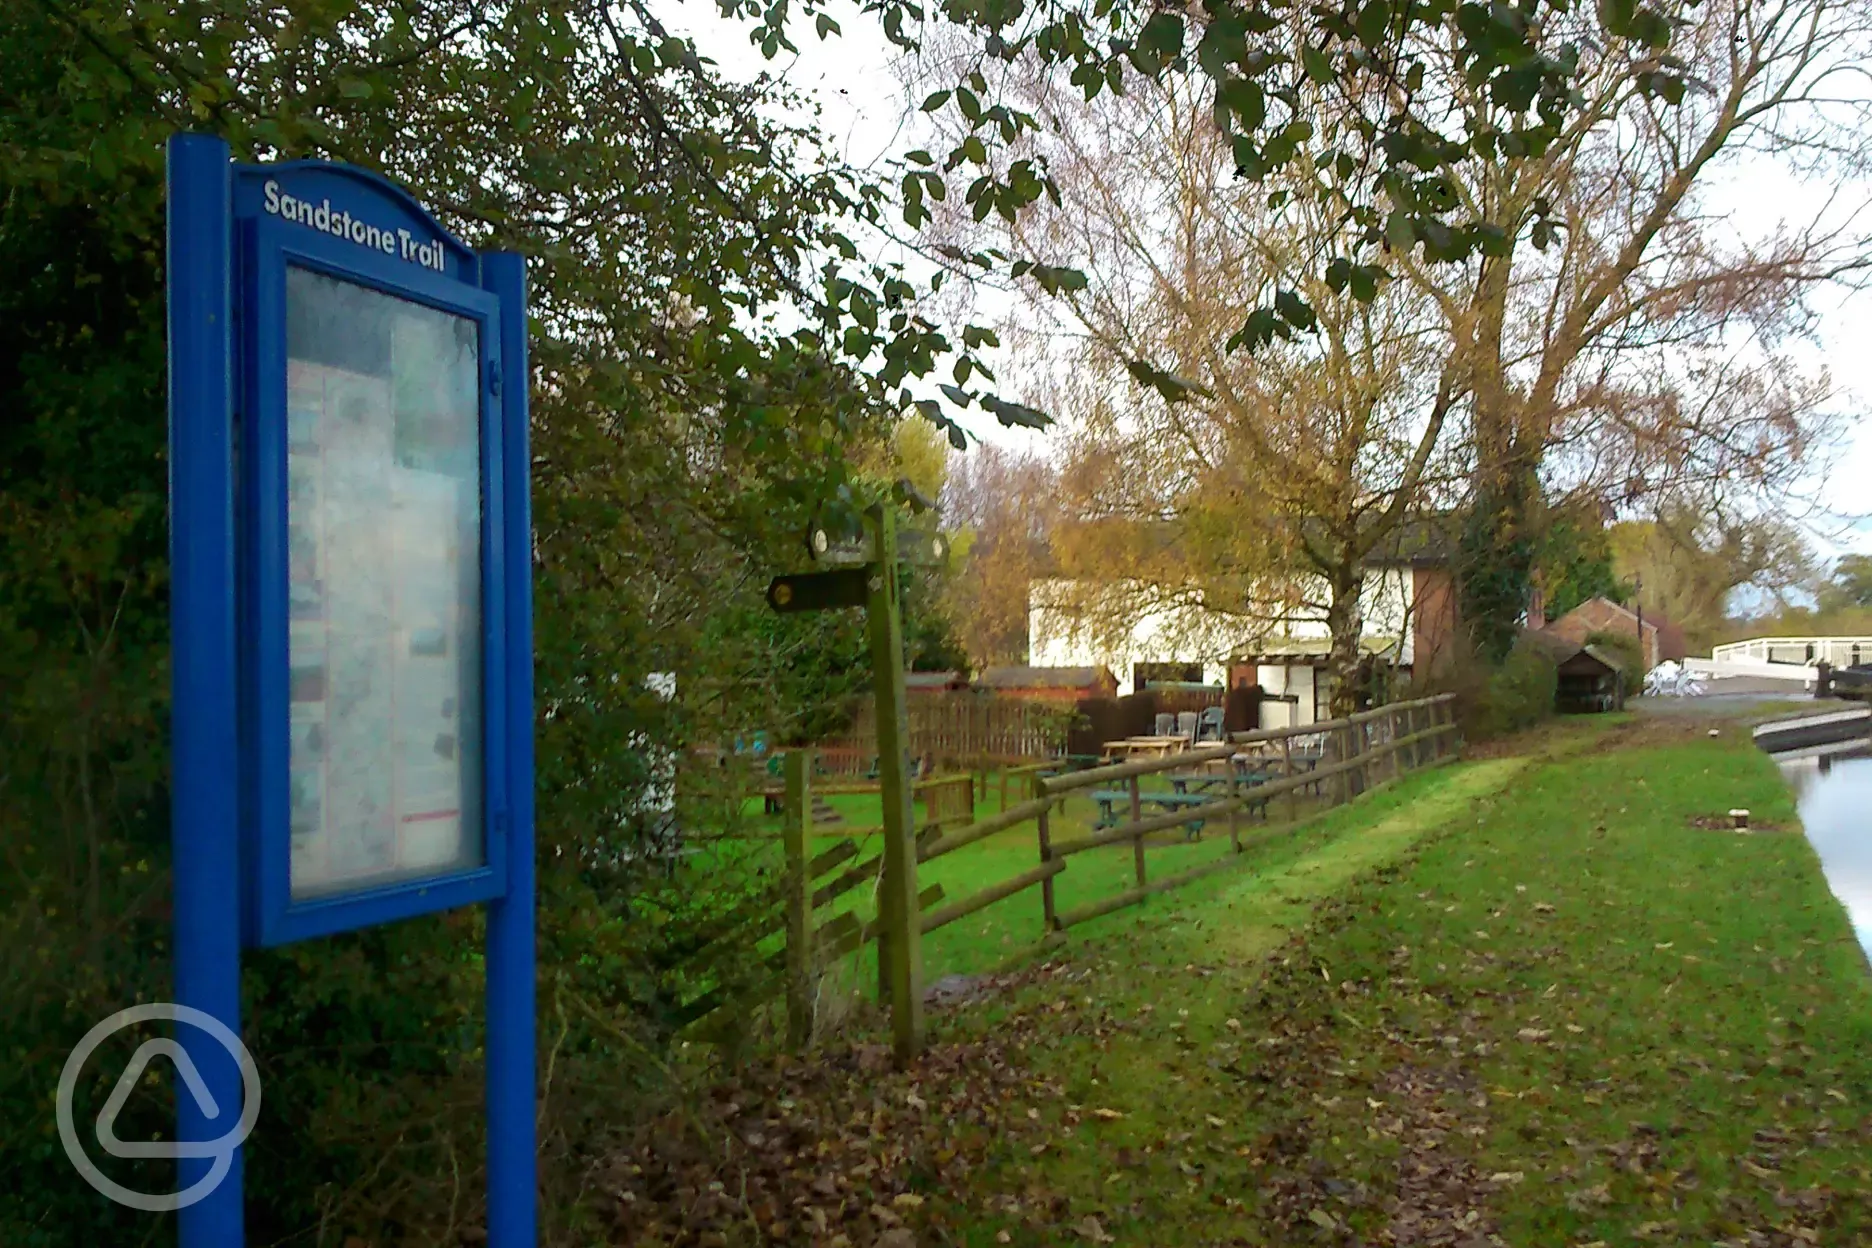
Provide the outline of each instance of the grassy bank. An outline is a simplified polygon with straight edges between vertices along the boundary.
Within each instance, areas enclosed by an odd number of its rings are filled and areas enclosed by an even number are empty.
[[[1068,1244],[1845,1245],[1872,1242],[1872,994],[1866,965],[1803,837],[1778,774],[1736,727],[1711,740],[1703,723],[1599,720],[1559,725],[1337,809],[1222,873],[1085,928],[1046,963],[984,986],[977,1000],[933,1014],[931,1053],[900,1073],[864,1038],[740,1071],[727,1086],[650,1128],[610,1173],[621,1191],[620,1243]],[[1778,830],[1743,836],[1698,826],[1737,804]]]
[[[967,1198],[950,1211],[965,1243],[1073,1242],[1098,1231],[1122,1243],[1872,1243],[1872,1000],[1865,963],[1805,841],[1793,831],[1746,836],[1702,830],[1695,820],[1742,804],[1785,830],[1795,816],[1775,769],[1736,732],[1710,741],[1698,727],[1580,728],[1548,740],[1550,759],[1493,761],[1453,773],[1419,802],[1374,826],[1428,817],[1439,826],[1414,856],[1333,892],[1334,861],[1316,863],[1317,893],[1298,879],[1240,879],[1147,918],[1080,956],[1093,967],[1035,1065],[1050,1072],[1064,1095],[1040,1111],[1051,1133],[1040,1154],[1024,1141],[993,1156]],[[1310,928],[1281,944],[1277,905],[1334,892]],[[1463,789],[1487,789],[1485,768],[1518,768],[1504,788],[1463,809]],[[1047,1192],[1046,1214],[1035,1217],[1032,1192]]]

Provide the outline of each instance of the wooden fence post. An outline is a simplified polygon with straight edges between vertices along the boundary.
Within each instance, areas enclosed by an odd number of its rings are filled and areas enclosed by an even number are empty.
[[[806,749],[789,750],[784,757],[785,788],[784,843],[786,858],[786,964],[787,978],[786,1005],[788,1046],[798,1051],[812,1040],[814,993],[813,977],[814,965],[812,910],[812,882],[807,873],[810,856],[809,826],[812,818],[811,781],[812,754]]]
[[[1134,857],[1136,885],[1142,887],[1146,882],[1145,847],[1143,834],[1139,833],[1134,836]],[[1135,824],[1142,820],[1140,777],[1132,776],[1129,780],[1131,822]]]
[[[1295,775],[1292,752],[1292,739],[1290,735],[1281,737],[1283,761],[1283,779],[1291,781]],[[1298,800],[1298,786],[1291,786],[1287,791],[1288,818],[1291,823],[1298,820],[1297,804]]]
[[[1335,766],[1345,767],[1333,780],[1333,805],[1340,805],[1350,800],[1352,779],[1351,771],[1346,765],[1350,763],[1351,740],[1348,729],[1341,727],[1330,731],[1333,750],[1333,759]]]
[[[1368,786],[1368,765],[1364,738],[1365,732],[1363,724],[1351,724],[1345,730],[1348,738],[1349,756],[1353,764],[1349,773],[1349,786],[1348,799],[1361,795]]]
[[[1240,853],[1241,849],[1239,826],[1240,809],[1239,805],[1240,791],[1238,770],[1232,757],[1224,760],[1229,776],[1229,799],[1231,804],[1228,816],[1229,835],[1233,852]]]
[[[919,893],[911,790],[907,779],[908,731],[895,514],[880,504],[867,510],[867,526],[876,560],[867,566],[867,624],[876,697],[876,720],[884,845],[883,882],[879,907],[879,949],[880,985],[887,987],[892,1016],[893,1050],[900,1063],[921,1052],[924,1039]]]
[[[1043,936],[1051,935],[1057,928],[1057,913],[1053,876],[1048,876],[1041,883],[1043,907]],[[1040,810],[1037,819],[1038,844],[1041,863],[1052,861],[1052,850],[1050,832],[1050,817],[1053,803],[1049,802]],[[1034,799],[1044,796],[1044,780],[1036,774],[1031,779],[1031,792]]]

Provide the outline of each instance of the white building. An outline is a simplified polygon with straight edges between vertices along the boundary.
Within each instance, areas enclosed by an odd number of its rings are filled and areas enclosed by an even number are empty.
[[[1103,596],[1142,598],[1148,591],[1133,581],[1092,589],[1073,581],[1039,580],[1029,587],[1029,655],[1034,666],[1108,666],[1118,679],[1120,695],[1138,692],[1147,681],[1190,681],[1219,686],[1258,684],[1269,694],[1297,699],[1288,709],[1294,723],[1305,724],[1325,718],[1331,690],[1325,672],[1331,641],[1323,610],[1298,608],[1273,621],[1186,605],[1144,611],[1126,610]],[[1423,651],[1439,652],[1449,634],[1450,582],[1440,559],[1400,560],[1373,564],[1365,573],[1360,597],[1364,623],[1362,649],[1405,668],[1414,668]],[[1135,621],[1117,637],[1089,622],[1128,617]],[[1325,586],[1311,587],[1302,597],[1324,601]],[[1279,711],[1270,706],[1266,726],[1280,726]]]

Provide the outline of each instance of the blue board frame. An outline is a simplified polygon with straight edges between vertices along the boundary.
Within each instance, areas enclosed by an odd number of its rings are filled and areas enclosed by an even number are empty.
[[[177,134],[167,149],[172,741],[174,999],[240,1033],[240,959],[243,944],[299,939],[477,901],[486,902],[487,1239],[500,1248],[530,1248],[537,1240],[534,803],[527,279],[525,258],[510,251],[475,252],[446,232],[406,191],[368,171],[322,162],[235,166],[226,143],[210,135]],[[283,411],[268,419],[267,379],[283,360],[277,305],[254,298],[275,258],[308,267],[476,319],[483,337],[482,414],[485,866],[452,876],[324,899],[294,915],[282,868],[290,862],[287,824],[270,825],[280,866],[263,872],[263,751],[257,747],[263,721],[284,737],[284,706],[273,712],[260,657],[271,643],[283,660],[283,632],[267,643],[259,629],[272,611],[284,624],[283,487],[267,473],[272,435],[284,450]],[[220,1184],[176,1214],[180,1248],[239,1248],[244,1241],[241,1149],[236,1147]],[[242,1104],[243,1075],[221,1043],[197,1027],[178,1027],[177,1036],[217,1106]],[[177,1097],[177,1141],[215,1141],[226,1133],[193,1095]],[[180,1188],[191,1187],[207,1173],[213,1157],[180,1159]]]
[[[242,223],[241,263],[246,355],[242,392],[244,549],[247,592],[243,606],[245,720],[253,753],[246,794],[252,838],[247,918],[250,943],[268,947],[504,896],[509,818],[505,675],[511,662],[501,606],[506,599],[503,541],[506,507],[500,376],[499,299],[476,286],[277,219],[259,217]],[[482,865],[475,869],[294,902],[290,893],[287,789],[289,748],[285,283],[289,267],[317,273],[472,320],[479,337],[482,654]]]

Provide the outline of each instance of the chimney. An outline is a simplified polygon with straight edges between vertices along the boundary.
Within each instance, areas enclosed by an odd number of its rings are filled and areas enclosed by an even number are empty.
[[[1527,615],[1527,626],[1530,630],[1537,631],[1544,629],[1547,623],[1545,607],[1544,590],[1540,577],[1537,572],[1531,579]]]

